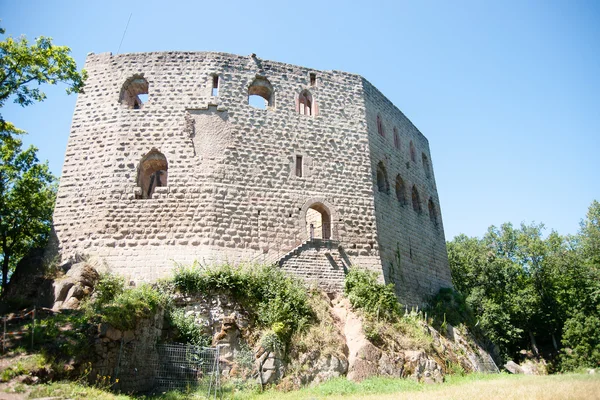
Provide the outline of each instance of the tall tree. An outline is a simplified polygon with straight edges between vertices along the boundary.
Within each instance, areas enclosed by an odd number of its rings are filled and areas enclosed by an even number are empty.
[[[37,149],[32,146],[23,151],[21,139],[5,135],[0,137],[1,162],[0,167],[0,244],[2,263],[2,289],[7,285],[9,272],[15,267],[17,262],[32,248],[46,241],[49,233],[55,197],[55,178],[49,171],[47,163],[42,164],[38,160],[36,154]]]
[[[518,229],[509,224],[504,224],[499,228],[491,226],[482,239],[458,236],[448,243],[448,252],[454,287],[466,297],[466,301],[478,320],[478,325],[491,340],[499,346],[504,357],[516,357],[520,349],[528,348],[550,358],[555,361],[554,367],[567,370],[583,366],[600,366],[600,202],[593,201],[579,232],[576,236],[562,236],[553,231],[544,239],[542,224],[521,225]]]
[[[55,178],[49,171],[47,163],[40,163],[36,155],[37,149],[32,146],[23,150],[21,141],[17,136],[26,133],[7,121],[0,114],[0,257],[2,272],[2,289],[6,286],[10,272],[16,264],[31,248],[42,245],[47,238],[50,231],[51,219],[56,189]],[[67,93],[82,93],[86,76],[85,70],[79,72],[67,46],[53,46],[51,38],[39,37],[31,46],[25,37],[15,39],[9,37],[0,43],[0,109],[8,99],[14,98],[15,103],[26,106],[46,98],[45,93],[39,89],[41,84],[66,84]],[[4,34],[4,29],[0,28],[0,34]]]

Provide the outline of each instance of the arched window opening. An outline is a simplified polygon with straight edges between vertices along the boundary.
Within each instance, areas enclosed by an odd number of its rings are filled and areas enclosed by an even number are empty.
[[[430,198],[428,203],[428,207],[429,215],[431,221],[437,228],[438,224],[438,220],[437,213],[436,209],[435,204],[431,198]]]
[[[323,204],[317,203],[309,208],[306,213],[306,222],[307,236],[310,240],[315,239],[331,239],[331,217],[329,212]]]
[[[410,155],[411,161],[416,162],[416,152],[415,147],[412,141],[410,141]]]
[[[121,90],[119,102],[124,106],[130,109],[141,109],[144,103],[148,101],[149,86],[148,82],[142,75],[135,75],[127,80],[124,84]]]
[[[272,86],[269,81],[265,78],[256,78],[248,88],[248,104],[255,108],[265,109],[274,105],[274,92]]]
[[[383,162],[379,162],[377,168],[377,181],[378,191],[384,193],[389,194],[389,184],[387,176],[387,173],[384,165]]]
[[[416,186],[413,186],[412,191],[412,200],[413,210],[418,213],[422,213],[422,208],[419,194],[417,189]]]
[[[146,199],[151,199],[156,187],[160,187],[167,186],[167,180],[168,176],[167,172],[168,168],[168,163],[166,157],[156,149],[152,149],[141,161],[138,170],[138,177],[137,184],[141,189],[141,198]]]
[[[430,178],[431,175],[431,171],[429,162],[428,157],[424,154],[426,153],[422,153],[422,161],[425,172],[427,178]]]
[[[377,128],[378,132],[381,136],[385,137],[385,133],[381,117],[378,113],[377,118]]]
[[[405,184],[402,178],[401,178],[399,174],[396,179],[396,192],[397,200],[399,201],[400,205],[405,206],[407,203],[407,197]]]
[[[395,127],[394,126],[393,132],[394,146],[396,149],[400,149],[400,140],[397,128]]]
[[[303,90],[300,94],[298,98],[297,107],[297,112],[302,115],[312,115],[312,116],[316,115],[316,104],[314,104],[312,94],[307,90]]]

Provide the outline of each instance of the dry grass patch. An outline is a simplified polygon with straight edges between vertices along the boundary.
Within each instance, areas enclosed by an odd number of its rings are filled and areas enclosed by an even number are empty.
[[[498,399],[509,400],[535,399],[554,400],[575,399],[579,400],[586,399],[600,399],[600,376],[587,375],[555,375],[551,376],[502,376],[497,379],[467,382],[454,385],[443,385],[433,389],[422,392],[405,392],[383,395],[374,395],[360,396],[361,399],[377,400],[406,399],[423,400],[437,399],[441,400],[448,399],[494,400]],[[348,397],[335,396],[329,399],[341,398],[348,399]]]
[[[343,378],[334,379],[317,386],[287,393],[271,390],[262,394],[254,393],[235,393],[233,399],[279,399],[283,400],[334,399],[396,400],[411,399],[421,400],[442,399],[494,400],[499,399],[544,399],[554,400],[562,399],[595,400],[600,399],[600,375],[572,374],[563,375],[535,376],[496,374],[471,374],[460,377],[447,377],[447,383],[436,385],[420,384],[411,379],[371,378],[359,383],[350,382]]]

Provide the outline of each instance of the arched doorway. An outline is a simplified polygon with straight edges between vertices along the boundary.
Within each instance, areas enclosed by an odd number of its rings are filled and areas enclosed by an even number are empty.
[[[315,203],[306,210],[306,220],[307,237],[310,239],[331,239],[331,216],[327,208],[322,203]]]

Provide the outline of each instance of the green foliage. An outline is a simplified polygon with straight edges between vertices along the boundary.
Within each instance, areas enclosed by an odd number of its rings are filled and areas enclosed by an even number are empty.
[[[364,310],[364,312],[385,320],[390,320],[395,318],[401,314],[400,305],[394,293],[394,288],[392,284],[384,285],[377,282],[377,275],[371,271],[355,268],[351,268],[345,280],[344,287],[344,292],[350,301],[353,307]]]
[[[17,263],[27,252],[36,247],[43,246],[49,236],[51,220],[56,191],[55,178],[49,171],[47,163],[39,163],[36,154],[37,149],[31,146],[25,150],[22,149],[22,141],[14,137],[0,134],[0,247],[2,263],[2,288],[6,286],[10,271],[13,271]]]
[[[399,315],[389,320],[378,319],[376,315],[363,313],[363,331],[368,340],[382,349],[393,353],[399,350],[413,350],[417,348],[428,350],[433,348],[433,339],[426,326],[423,313],[412,310],[401,316]]]
[[[35,332],[35,344],[44,350],[47,354],[49,359],[58,357],[63,358],[78,357],[83,355],[89,350],[89,338],[86,333],[90,325],[88,317],[85,313],[79,310],[62,310],[64,311],[37,320]]]
[[[434,319],[434,323],[438,326],[445,325],[446,322],[454,326],[464,324],[469,327],[474,327],[476,321],[471,309],[467,304],[464,296],[460,293],[450,288],[441,288],[437,294],[429,301],[429,306],[426,312]]]
[[[562,365],[562,369],[568,371],[583,367],[597,368],[600,367],[600,306],[598,304],[599,312],[591,315],[586,315],[583,311],[578,312],[565,322],[563,333],[563,344],[566,348],[561,357]]]
[[[133,329],[139,320],[154,314],[160,307],[164,307],[168,300],[164,295],[154,288],[147,284],[143,284],[135,288],[125,290],[114,298],[111,302],[100,306],[100,312],[101,320],[111,325],[117,329],[124,330]]]
[[[87,75],[86,71],[77,72],[76,64],[70,55],[70,49],[65,46],[57,46],[52,44],[52,39],[42,36],[36,39],[34,43],[30,45],[27,39],[23,36],[15,40],[11,37],[0,43],[0,107],[2,107],[7,99],[14,96],[14,102],[23,106],[27,106],[35,102],[44,100],[47,96],[35,85],[63,83],[67,85],[67,94],[82,92]]]
[[[130,400],[138,397],[129,396],[122,394],[114,394],[100,388],[92,387],[76,382],[54,382],[46,384],[31,386],[30,398],[48,398],[75,399],[113,400]]]
[[[447,360],[446,361],[446,367],[448,374],[453,375],[457,375],[462,376],[466,375],[466,371],[465,370],[459,362],[454,362]]]
[[[109,273],[102,273],[95,289],[94,294],[90,300],[84,303],[82,307],[88,320],[105,322],[118,329],[125,330],[134,328],[138,320],[152,315],[160,308],[167,309],[171,303],[169,293],[162,288],[144,284],[134,288],[125,288],[125,278],[118,275]]]
[[[94,289],[95,304],[99,306],[104,305],[114,300],[114,299],[125,291],[125,279],[123,276],[107,272],[101,274],[99,279]]]
[[[260,344],[263,349],[269,352],[275,352],[283,355],[285,348],[286,344],[278,334],[272,330],[266,330],[262,335],[260,339]]]
[[[17,376],[30,374],[31,372],[45,368],[47,364],[47,360],[45,358],[42,354],[33,354],[19,359],[13,363],[8,362],[8,366],[4,367],[0,372],[0,381],[5,382],[9,381]]]
[[[197,346],[206,347],[211,346],[212,338],[204,333],[201,328],[196,322],[192,315],[185,315],[185,311],[181,309],[170,310],[167,316],[171,325],[177,330],[177,336],[175,337],[175,341],[192,344]]]
[[[576,236],[561,236],[555,231],[544,237],[542,225],[525,225],[515,228],[510,224],[504,224],[499,228],[492,226],[482,239],[457,236],[447,246],[454,287],[464,296],[466,305],[473,313],[478,328],[500,348],[503,358],[516,358],[520,349],[538,349],[545,355],[551,357],[564,346],[572,349],[554,361],[561,370],[573,369],[583,365],[598,365],[599,355],[597,322],[600,318],[600,248],[600,203],[594,201],[590,206],[586,219],[581,222],[581,230]],[[446,310],[448,319],[456,317]]]
[[[39,163],[36,154],[37,150],[33,145],[23,151],[21,140],[15,137],[25,132],[4,120],[0,114],[0,246],[2,266],[2,289],[6,286],[10,272],[14,269],[18,261],[33,248],[43,246],[48,238],[56,190],[55,177],[50,173],[47,163]],[[85,71],[77,72],[75,61],[69,56],[70,48],[62,46],[54,46],[50,38],[40,37],[31,46],[24,37],[16,39],[9,37],[0,43],[0,109],[10,97],[14,97],[14,102],[25,107],[37,101],[43,101],[46,96],[37,86],[44,84],[55,84],[60,82],[67,84],[67,93],[82,91],[86,77]],[[4,34],[4,30],[0,28],[0,34]]]
[[[285,274],[281,269],[271,266],[234,266],[227,264],[211,267],[204,267],[196,263],[190,266],[178,266],[175,272],[173,281],[176,289],[185,294],[210,293],[220,291],[228,293],[254,311],[258,322],[262,327],[271,328],[276,327],[280,335],[287,341],[293,333],[313,319],[313,312],[308,302],[307,292],[301,281]]]

